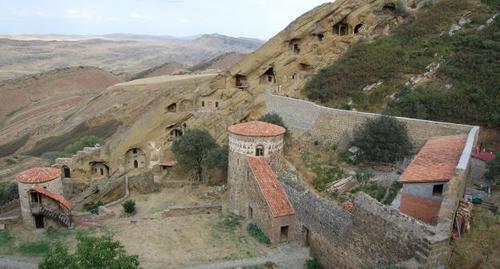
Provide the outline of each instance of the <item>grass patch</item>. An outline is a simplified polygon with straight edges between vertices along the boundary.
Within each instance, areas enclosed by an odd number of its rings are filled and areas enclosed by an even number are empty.
[[[315,259],[310,259],[308,260],[307,260],[305,265],[305,269],[323,269],[324,267]]]
[[[26,153],[29,155],[38,157],[47,152],[63,152],[66,147],[74,143],[78,143],[82,137],[94,136],[104,140],[114,134],[120,125],[120,122],[113,120],[105,123],[101,125],[94,127],[89,127],[86,123],[82,123],[77,126],[67,133],[60,136],[49,137],[41,140],[37,142],[33,148]]]
[[[265,244],[269,245],[271,242],[267,235],[264,233],[258,225],[254,223],[250,223],[247,228],[247,230],[251,236],[255,238],[258,241],[264,244]]]
[[[17,249],[19,253],[25,256],[44,256],[49,252],[50,248],[50,243],[46,241],[39,241],[37,242],[29,242],[20,244]]]
[[[500,249],[500,224],[500,215],[495,215],[489,211],[479,208],[473,211],[474,218],[471,226],[471,230],[462,237],[452,242],[452,256],[448,265],[449,268],[500,268],[500,258],[498,255],[498,249]]]
[[[0,234],[0,247],[3,247],[8,245],[14,238],[8,231],[1,231]]]
[[[403,186],[403,184],[399,182],[395,181],[396,182],[393,182],[389,188],[389,192],[388,194],[382,202],[382,203],[386,205],[390,205],[394,200],[397,195]]]
[[[319,191],[324,191],[328,185],[329,184],[333,182],[337,181],[344,175],[343,171],[340,167],[336,166],[316,165],[313,168],[313,172],[317,175],[313,178],[312,185]]]

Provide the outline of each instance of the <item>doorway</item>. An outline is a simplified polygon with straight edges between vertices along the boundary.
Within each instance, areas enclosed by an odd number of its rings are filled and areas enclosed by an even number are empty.
[[[250,205],[248,208],[248,217],[249,219],[253,219],[253,209]]]
[[[310,232],[308,228],[304,226],[303,227],[305,237],[305,241],[304,243],[306,247],[309,247],[310,243]]]
[[[66,166],[63,166],[63,173],[65,178],[70,178],[71,176],[70,168]]]
[[[288,241],[288,238],[289,226],[282,226],[280,230],[280,241],[283,242]]]
[[[138,168],[138,161],[136,160],[134,160],[134,168]]]
[[[35,223],[35,227],[38,229],[43,229],[44,227],[44,219],[43,215],[34,215]]]

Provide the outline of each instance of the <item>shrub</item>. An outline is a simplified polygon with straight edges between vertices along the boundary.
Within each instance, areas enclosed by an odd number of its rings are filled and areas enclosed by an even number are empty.
[[[226,177],[227,175],[228,167],[228,163],[229,149],[228,145],[224,145],[222,146],[217,146],[213,149],[209,151],[206,158],[205,159],[204,165],[210,169],[211,168],[215,168],[221,171]]]
[[[355,176],[356,180],[360,183],[364,183],[368,181],[373,175],[374,174],[369,171],[367,171],[363,169],[356,169],[355,172]]]
[[[260,242],[265,244],[269,244],[271,243],[270,240],[266,234],[262,231],[258,225],[254,223],[250,223],[247,228],[248,231],[250,235],[257,239]]]
[[[310,259],[306,261],[305,269],[306,268],[307,269],[323,269],[323,266],[315,259]]]
[[[99,207],[104,205],[104,203],[100,200],[96,202],[92,202],[86,205],[86,210],[95,215],[98,215],[98,209]]]
[[[7,231],[0,231],[0,248],[1,246],[5,246],[7,245],[11,242],[14,237]]]
[[[0,205],[4,205],[6,203],[19,197],[18,187],[17,183],[13,182],[2,182],[4,183],[0,183]]]
[[[130,214],[134,214],[136,211],[136,204],[134,200],[126,200],[122,205],[123,208],[125,213]]]
[[[485,174],[485,178],[492,183],[499,182],[500,182],[500,152],[497,152],[495,158],[487,163],[487,171]]]
[[[397,181],[393,182],[389,188],[389,193],[387,197],[381,202],[386,205],[390,205],[394,200],[397,195],[403,186],[404,185],[400,182]]]
[[[411,154],[413,146],[408,135],[407,129],[405,124],[400,122],[393,117],[381,116],[376,118],[370,119],[354,130],[354,137],[352,144],[360,148],[361,153],[360,157],[364,160],[376,162],[394,162],[403,158]]]
[[[123,246],[117,241],[113,241],[111,237],[107,236],[95,237],[86,236],[79,234],[77,237],[77,246],[75,254],[70,255],[65,248],[58,244],[50,249],[39,266],[40,269],[65,269],[69,268],[73,269],[96,268],[119,268],[134,269],[139,268],[139,263],[138,256],[134,255],[127,255]]]

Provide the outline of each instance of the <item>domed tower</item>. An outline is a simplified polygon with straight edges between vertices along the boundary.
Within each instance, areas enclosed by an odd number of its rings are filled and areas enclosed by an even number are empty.
[[[229,152],[228,175],[228,208],[231,213],[244,216],[248,215],[248,195],[246,191],[244,182],[250,177],[250,172],[247,159],[250,157],[257,157],[265,159],[275,170],[279,166],[283,157],[283,153],[285,128],[265,122],[256,121],[233,125],[228,128],[229,134]]]
[[[71,226],[71,203],[63,197],[63,187],[61,177],[61,170],[57,168],[43,168],[37,167],[21,172],[15,177],[18,184],[19,197],[23,222],[28,228],[36,228],[57,227],[61,225],[66,226]]]

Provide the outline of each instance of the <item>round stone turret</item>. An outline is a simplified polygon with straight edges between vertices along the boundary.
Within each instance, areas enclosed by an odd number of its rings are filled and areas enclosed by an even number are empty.
[[[247,161],[248,156],[265,158],[270,165],[274,168],[279,166],[283,157],[284,137],[286,129],[280,126],[265,122],[257,121],[251,121],[230,126],[228,129],[229,133],[229,152],[228,175],[228,208],[230,212],[239,215],[246,213],[247,200],[246,193],[243,189],[243,182],[248,178],[249,169]]]

